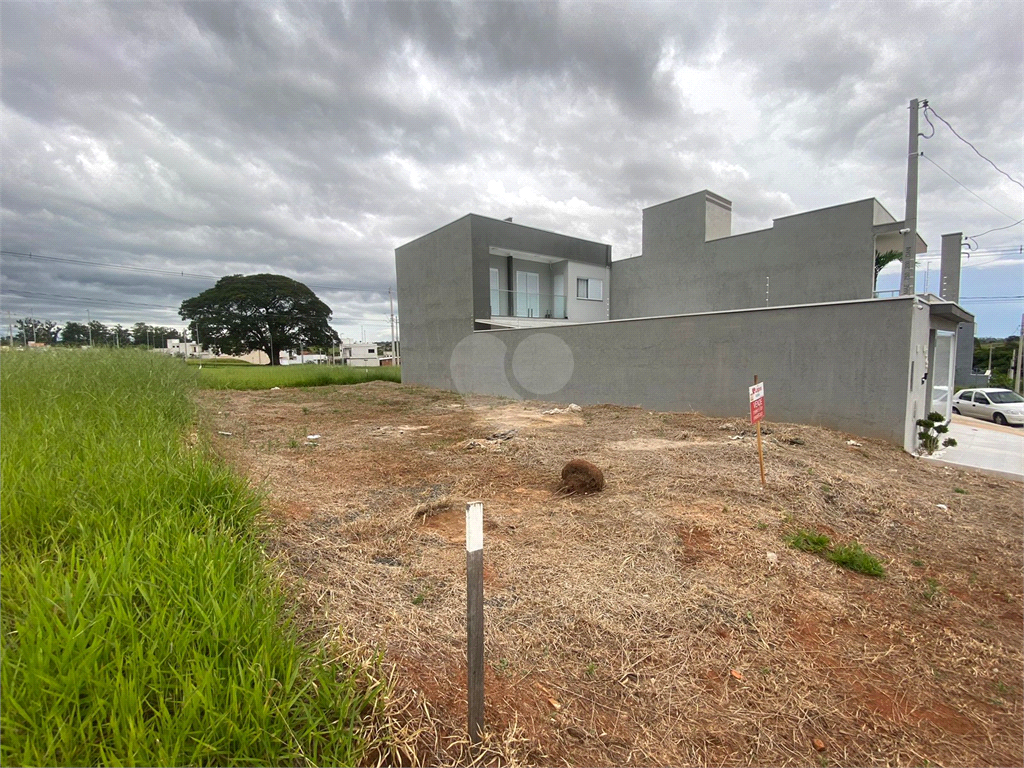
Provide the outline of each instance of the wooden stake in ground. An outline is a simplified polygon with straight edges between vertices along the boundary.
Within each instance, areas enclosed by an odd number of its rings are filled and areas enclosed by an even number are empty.
[[[484,720],[484,660],[483,585],[483,503],[471,501],[466,508],[467,590],[467,633],[468,729],[470,741],[474,746],[480,743]]]
[[[764,385],[758,383],[758,376],[754,375],[754,386],[749,388],[751,422],[756,425],[760,472],[762,487],[764,488],[766,484],[763,457],[761,429],[760,424],[764,417]]]

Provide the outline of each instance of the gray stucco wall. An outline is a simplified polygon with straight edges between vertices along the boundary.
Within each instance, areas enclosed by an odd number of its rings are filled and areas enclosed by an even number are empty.
[[[608,265],[611,259],[611,247],[606,244],[585,240],[473,214],[466,217],[471,225],[472,282],[474,299],[474,310],[469,315],[478,318],[489,318],[489,268],[491,264],[490,247],[506,248],[591,264]],[[551,291],[551,270],[545,264],[530,264],[529,269],[539,272],[542,290]],[[508,289],[515,290],[514,281]]]
[[[452,389],[449,352],[459,340],[473,331],[474,299],[471,224],[471,217],[467,216],[396,249],[397,288],[401,321],[402,361],[403,382]],[[488,260],[483,257],[478,265],[483,276],[485,290],[489,281]],[[489,291],[484,290],[485,307],[489,301]]]
[[[875,201],[870,199],[774,220],[773,228],[704,242],[707,236],[719,236],[724,212],[705,191],[643,210],[643,256],[612,262],[611,315],[614,319],[678,313],[694,313],[752,307],[779,306],[871,298],[873,289],[873,270]]]
[[[908,401],[897,394],[908,389],[908,350],[912,328],[917,331],[913,296],[893,299],[641,319],[554,327],[541,330],[518,329],[477,332],[462,341],[454,358],[457,391],[587,404],[610,403],[673,411],[696,411],[713,416],[749,418],[747,391],[756,373],[766,384],[767,419],[821,425],[907,446]],[[927,311],[922,311],[924,341],[927,345]]]

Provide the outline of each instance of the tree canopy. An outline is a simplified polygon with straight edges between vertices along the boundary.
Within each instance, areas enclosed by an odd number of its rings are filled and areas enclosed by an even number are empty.
[[[191,321],[190,326],[194,338],[204,346],[215,346],[225,354],[243,354],[258,350],[266,352],[272,365],[279,364],[278,353],[283,349],[328,346],[340,340],[330,325],[331,309],[303,284],[281,275],[258,274],[249,276],[233,275],[221,278],[214,287],[182,303],[179,312],[182,319]]]

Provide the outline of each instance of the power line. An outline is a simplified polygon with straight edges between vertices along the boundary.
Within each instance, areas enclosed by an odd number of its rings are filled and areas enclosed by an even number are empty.
[[[922,151],[919,155],[931,163],[943,173],[969,193],[994,210],[1004,216],[1012,220],[1014,217],[997,208],[979,195],[969,188]]]
[[[161,309],[177,311],[177,308],[161,305],[95,298],[88,298],[22,290],[24,289],[5,288],[0,294],[11,295],[22,298],[29,297],[38,297],[52,299],[66,300],[88,304],[106,304],[124,306],[129,306],[153,309]]]
[[[221,275],[188,272],[181,270],[169,270],[91,261],[69,257],[60,257],[5,250],[0,250],[0,255],[51,262],[81,265],[164,276],[208,280],[218,280],[225,276]],[[336,292],[375,293],[384,293],[381,289],[366,287],[335,286],[306,283],[307,287]]]
[[[167,306],[118,300],[63,295],[32,291],[16,288],[5,288],[0,293],[15,298],[43,298],[85,305],[105,304],[113,306],[123,306],[165,310],[177,313],[179,308]],[[331,321],[338,322],[348,321],[370,325],[365,316],[337,316],[332,314]],[[298,317],[293,313],[259,315],[262,317],[280,319],[285,319]],[[382,323],[374,327],[386,327]]]
[[[970,236],[973,238],[976,238],[993,232],[1002,230],[1010,228],[1024,223],[1024,219],[1021,219],[1011,224],[1001,227],[991,229],[977,235]]]
[[[977,155],[988,162],[992,167],[1011,181],[1024,189],[1024,184],[1008,174],[1000,168],[990,159],[981,153],[974,145],[959,134],[948,121],[941,117],[930,105],[926,104],[924,108],[925,115],[929,112],[946,125],[955,136],[963,142],[972,148]],[[933,136],[934,134],[934,126],[933,128]]]

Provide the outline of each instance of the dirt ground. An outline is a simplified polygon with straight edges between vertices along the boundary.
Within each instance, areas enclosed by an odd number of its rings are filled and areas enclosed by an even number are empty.
[[[383,382],[296,390],[202,393],[215,446],[266,493],[274,524],[267,547],[299,594],[299,611],[312,632],[382,649],[395,677],[394,725],[415,751],[403,759],[426,764],[466,763],[464,507],[476,499],[485,504],[486,748],[480,762],[511,765],[1022,765],[1022,746],[1022,604],[1022,484],[918,461],[892,446],[819,428],[767,423],[764,444],[767,490],[760,485],[755,438],[744,421],[607,406],[549,415],[550,404],[477,398]],[[786,545],[784,537],[801,528],[827,534],[837,543],[860,542],[887,570],[883,580],[854,573]],[[608,486],[598,494],[567,497],[557,491],[561,466],[580,457],[602,468]]]

